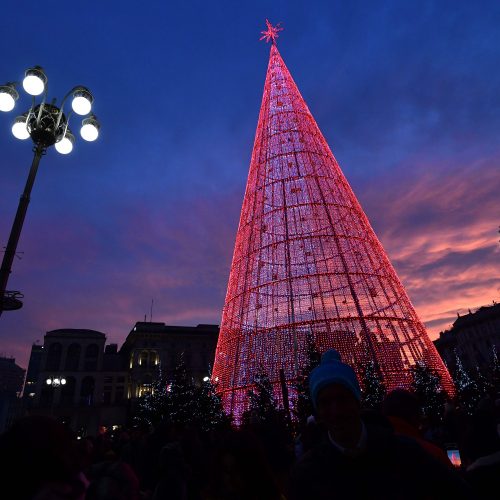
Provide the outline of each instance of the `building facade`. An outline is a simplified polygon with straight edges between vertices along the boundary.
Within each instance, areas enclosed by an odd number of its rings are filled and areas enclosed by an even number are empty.
[[[456,354],[460,358],[466,370],[475,371],[478,367],[481,371],[492,363],[495,349],[500,356],[500,304],[494,303],[490,306],[483,306],[473,312],[469,310],[469,314],[458,316],[450,329],[440,333],[439,338],[434,341],[435,346],[448,367],[453,370],[456,363]]]
[[[86,329],[60,329],[46,332],[43,345],[33,344],[24,393],[25,411],[30,414],[40,414],[51,415],[66,423],[80,435],[95,434],[103,427],[121,426],[127,424],[130,412],[138,398],[151,391],[152,383],[161,370],[166,376],[171,376],[176,365],[182,358],[194,381],[198,384],[209,375],[215,352],[219,329],[217,325],[199,325],[195,327],[169,326],[164,323],[138,322],[129,333],[120,350],[117,344],[106,344],[105,333]]]
[[[43,353],[43,345],[33,344],[30,355],[29,363],[24,386],[23,397],[26,406],[32,406],[36,392],[36,386],[41,368],[41,365]]]
[[[28,413],[49,414],[65,422],[82,435],[96,433],[101,426],[123,425],[126,421],[127,405],[125,396],[128,383],[128,373],[118,354],[116,345],[105,346],[106,336],[101,332],[85,329],[58,329],[46,333],[43,346],[33,346],[25,392],[26,409]]]
[[[219,330],[218,325],[212,325],[200,324],[194,327],[180,326],[169,326],[164,323],[138,322],[131,331],[119,352],[127,361],[130,377],[129,396],[132,400],[150,391],[152,382],[160,368],[167,377],[171,376],[175,367],[182,358],[195,383],[200,384],[205,377],[210,375],[216,348]]]
[[[8,428],[13,419],[21,412],[21,395],[25,374],[25,370],[16,364],[14,358],[0,357],[0,433]]]

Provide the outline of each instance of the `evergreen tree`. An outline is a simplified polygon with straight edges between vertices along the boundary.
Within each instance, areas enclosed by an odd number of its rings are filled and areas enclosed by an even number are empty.
[[[493,381],[485,376],[477,365],[476,370],[473,378],[478,388],[478,393],[481,398],[485,397],[491,394],[494,388],[494,384]]]
[[[145,423],[154,427],[161,423],[169,423],[185,425],[193,425],[202,431],[209,431],[230,424],[231,420],[224,412],[221,400],[216,393],[215,387],[211,381],[206,381],[200,386],[196,386],[188,372],[182,356],[169,381],[160,368],[152,384],[152,391],[140,398],[136,413],[135,420]]]
[[[461,360],[457,353],[455,353],[456,361],[455,369],[453,375],[453,377],[457,391],[457,398],[460,405],[469,415],[472,415],[479,401],[483,395],[481,394],[477,383],[468,373],[465,369]]]
[[[221,399],[216,393],[216,386],[209,380],[203,382],[201,386],[196,388],[196,406],[195,413],[193,418],[196,423],[198,428],[203,431],[209,431],[221,428],[230,425],[231,421],[229,417],[224,411]]]
[[[493,345],[492,349],[493,353],[492,360],[489,370],[489,378],[491,381],[493,388],[493,392],[497,398],[500,393],[500,361],[496,346],[497,345]]]
[[[379,366],[375,361],[371,360],[363,364],[361,376],[362,398],[362,407],[370,409],[379,410],[387,392]]]
[[[272,385],[266,372],[261,367],[254,377],[254,385],[252,389],[248,391],[249,401],[249,409],[244,413],[243,417],[244,423],[255,423],[264,424],[269,422],[276,421],[278,412],[276,400],[274,396]]]
[[[321,354],[317,349],[311,333],[309,333],[306,338],[306,362],[299,374],[298,380],[295,386],[296,390],[296,399],[295,414],[299,424],[301,426],[305,424],[309,416],[313,414],[314,411],[312,402],[310,397],[309,382],[309,376],[312,370],[320,364]]]
[[[411,370],[413,379],[412,382],[412,388],[420,403],[424,415],[428,420],[431,425],[438,425],[442,422],[444,411],[444,407],[446,395],[442,388],[441,379],[437,371],[431,368],[423,361],[417,361]]]
[[[187,370],[183,356],[180,359],[174,370],[171,382],[168,387],[168,396],[167,400],[168,416],[170,422],[178,424],[189,424],[194,422],[197,411],[197,402],[196,400],[197,392],[192,379]]]
[[[151,426],[155,426],[160,422],[168,420],[169,416],[168,393],[168,381],[160,367],[153,381],[151,387],[151,391],[139,398],[137,410],[135,418],[138,422],[145,423]]]

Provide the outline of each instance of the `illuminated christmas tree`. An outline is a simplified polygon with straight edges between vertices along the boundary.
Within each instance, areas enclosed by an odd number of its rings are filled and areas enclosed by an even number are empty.
[[[379,410],[387,392],[380,370],[374,360],[369,360],[361,369],[361,375],[360,380],[362,391],[362,407],[370,409]]]
[[[411,388],[418,399],[422,409],[423,414],[430,424],[434,425],[438,425],[442,420],[444,412],[446,395],[443,390],[440,374],[434,369],[426,364],[425,361],[417,361],[415,365],[411,368],[412,376],[412,381]]]
[[[454,380],[456,385],[458,401],[468,414],[472,415],[480,399],[484,396],[475,380],[469,375],[456,351],[455,353],[455,361],[456,359],[454,374]]]
[[[276,39],[281,28],[272,26],[268,23],[262,37],[271,42],[270,57],[245,194],[236,239],[213,372],[225,407],[238,421],[248,405],[248,394],[259,366],[263,366],[271,381],[276,399],[281,402],[279,370],[284,370],[289,393],[293,404],[295,386],[307,359],[307,335],[312,332],[317,349],[321,352],[333,347],[339,351],[344,361],[352,364],[358,373],[367,362],[375,360],[387,389],[411,386],[411,368],[421,359],[438,372],[446,391],[453,392],[452,380],[411,303],[384,250],[301,95],[276,46]]]
[[[248,394],[249,403],[247,412],[244,419],[248,423],[256,423],[263,424],[277,420],[277,407],[274,395],[273,387],[265,371],[261,367],[255,375],[253,385]]]
[[[143,395],[139,400],[135,418],[136,421],[150,425],[155,426],[161,422],[169,420],[169,415],[170,411],[168,403],[168,381],[160,367],[158,370],[151,386],[150,392]]]

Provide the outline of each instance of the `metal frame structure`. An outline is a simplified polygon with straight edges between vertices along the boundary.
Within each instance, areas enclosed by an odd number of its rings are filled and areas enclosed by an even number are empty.
[[[352,364],[358,373],[367,361],[374,359],[388,388],[409,387],[411,380],[411,367],[422,360],[440,373],[445,391],[453,392],[452,381],[385,252],[291,76],[276,46],[277,29],[269,25],[263,37],[272,41],[270,57],[247,183],[236,240],[212,377],[217,383],[225,408],[238,422],[247,406],[248,391],[258,370],[265,369],[274,387],[276,398],[281,402],[280,369],[284,372],[293,406],[294,384],[306,361],[307,337],[311,336],[321,352],[333,347],[340,352],[344,361]]]

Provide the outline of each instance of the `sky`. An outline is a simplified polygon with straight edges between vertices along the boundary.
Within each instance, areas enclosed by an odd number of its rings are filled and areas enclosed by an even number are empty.
[[[7,289],[24,293],[24,308],[0,315],[0,352],[27,367],[31,345],[54,328],[87,328],[105,332],[108,342],[121,345],[137,321],[159,321],[173,325],[220,324],[239,215],[243,198],[270,49],[258,39],[267,19],[284,27],[277,45],[301,92],[389,256],[432,340],[452,324],[457,314],[498,301],[500,293],[500,173],[500,5],[499,1],[326,1],[133,1],[41,2],[31,0],[4,4],[0,21],[0,81],[21,81],[26,68],[40,64],[48,75],[49,97],[59,100],[76,84],[86,85],[94,95],[94,111],[102,125],[99,141],[86,144],[79,136],[79,121],[72,117],[69,124],[78,139],[72,153],[64,157],[51,148],[41,162]],[[0,114],[0,246],[5,246],[31,163],[31,143],[15,139],[9,131],[14,117],[30,108],[29,98],[23,91],[14,111]]]

